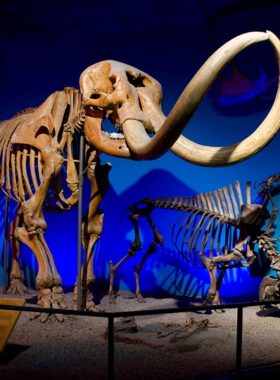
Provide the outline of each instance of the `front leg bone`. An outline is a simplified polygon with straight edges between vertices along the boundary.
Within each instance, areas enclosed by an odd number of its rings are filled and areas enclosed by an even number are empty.
[[[114,266],[112,261],[109,261],[110,269],[110,283],[108,295],[109,297],[109,301],[111,304],[115,304],[116,303],[114,298],[113,289],[113,283],[115,274],[120,265],[129,258],[134,257],[136,253],[136,250],[130,249],[128,250],[128,254],[124,257]]]
[[[88,209],[83,218],[82,227],[82,241],[85,252],[85,259],[82,268],[82,287],[81,291],[82,295],[82,301],[83,307],[90,311],[97,311],[95,310],[104,311],[103,307],[95,305],[93,301],[90,299],[89,288],[94,283],[95,279],[93,267],[94,248],[102,233],[103,226],[104,212],[98,207],[104,198],[109,188],[108,174],[111,169],[111,164],[100,165],[96,152],[92,152],[88,162],[90,163],[87,172],[88,177],[91,183],[91,198]],[[76,282],[74,294],[74,306],[77,307],[77,284]]]
[[[146,218],[147,221],[152,229],[154,236],[154,240],[153,238],[152,244],[156,245],[159,244],[162,246],[163,246],[163,237],[158,231],[152,219],[150,213]]]
[[[139,227],[138,222],[140,215],[136,214],[135,215],[129,214],[129,219],[132,223],[134,228],[135,236],[135,241],[130,244],[132,249],[139,250],[141,250],[142,244],[141,239],[140,241]]]

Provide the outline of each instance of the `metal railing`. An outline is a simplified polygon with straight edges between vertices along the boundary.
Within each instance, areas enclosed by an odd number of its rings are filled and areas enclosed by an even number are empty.
[[[114,380],[114,319],[116,318],[132,316],[132,317],[139,316],[171,314],[186,312],[208,311],[222,309],[237,309],[237,332],[236,355],[236,368],[235,372],[236,378],[241,378],[242,369],[241,365],[242,361],[242,350],[243,328],[243,309],[248,307],[269,305],[274,304],[280,304],[280,300],[270,302],[272,301],[253,302],[205,306],[162,309],[115,312],[91,312],[76,310],[65,310],[44,308],[21,306],[0,305],[0,310],[10,310],[28,312],[38,312],[38,311],[50,314],[61,314],[66,315],[87,316],[99,318],[108,318],[108,380]],[[271,363],[267,363],[268,366]]]

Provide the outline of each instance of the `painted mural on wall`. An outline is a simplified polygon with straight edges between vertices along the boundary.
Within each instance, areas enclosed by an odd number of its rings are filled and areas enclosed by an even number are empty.
[[[243,75],[238,68],[236,57],[232,62],[232,76],[229,78],[224,78],[219,76],[208,93],[212,103],[213,109],[221,115],[235,117],[242,116],[263,110],[271,107],[275,98],[275,94],[278,83],[278,76],[271,76],[267,75],[263,67],[261,59],[259,62],[259,67],[260,75],[258,79],[251,79]]]

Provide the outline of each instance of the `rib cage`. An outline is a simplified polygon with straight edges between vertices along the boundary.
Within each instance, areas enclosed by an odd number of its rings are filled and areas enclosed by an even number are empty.
[[[214,256],[218,256],[222,254],[227,255],[234,247],[238,239],[239,231],[239,220],[241,213],[241,207],[243,204],[243,199],[240,184],[237,180],[234,184],[235,193],[232,184],[215,191],[188,197],[159,197],[157,201],[151,199],[147,203],[151,203],[154,207],[175,210],[184,212],[178,218],[175,223],[172,230],[172,242],[180,253],[186,260],[199,267],[205,267],[202,260],[206,257],[211,260]],[[251,204],[251,182],[246,182],[246,205]],[[144,198],[140,203],[146,203]],[[208,246],[209,250],[205,251]]]
[[[42,178],[42,167],[40,150],[27,144],[12,144],[11,139],[17,128],[26,120],[30,112],[18,115],[12,119],[0,122],[0,161],[1,165],[0,169],[1,173],[0,186],[3,192],[11,199],[17,202],[24,202],[34,194],[40,185]],[[63,210],[70,210],[76,205],[68,202],[64,197],[65,183],[60,172],[58,177],[54,180],[44,203],[44,209],[50,211],[54,211],[59,213]],[[73,158],[77,172],[77,168],[79,157],[78,149],[79,137],[79,133],[73,133],[73,139],[70,146],[66,143],[63,151],[64,163],[62,171],[67,167],[69,156],[69,147],[71,150],[71,160]],[[67,110],[66,115],[66,121],[64,117],[63,123],[67,123],[67,127],[77,131],[83,124],[84,116],[80,109],[71,121]],[[79,108],[77,103],[76,110]]]

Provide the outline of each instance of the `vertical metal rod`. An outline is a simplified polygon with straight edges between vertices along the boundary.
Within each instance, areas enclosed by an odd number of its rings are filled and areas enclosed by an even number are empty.
[[[114,317],[110,317],[109,315],[108,320],[108,380],[114,380]]]
[[[7,292],[7,249],[8,243],[7,245],[8,235],[8,216],[9,202],[9,198],[10,197],[6,196],[5,209],[5,223],[4,242],[4,251],[3,270],[3,294],[6,294]]]
[[[238,306],[237,313],[237,337],[236,356],[236,378],[241,378],[241,372],[242,354],[242,340],[243,320],[243,308],[242,306]]]
[[[83,194],[84,176],[83,172],[84,168],[85,145],[85,138],[83,133],[81,133],[80,139],[79,166],[79,188],[78,211],[78,267],[77,290],[77,310],[81,310],[81,265],[82,245],[82,208]]]

